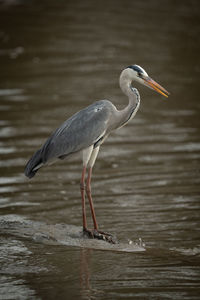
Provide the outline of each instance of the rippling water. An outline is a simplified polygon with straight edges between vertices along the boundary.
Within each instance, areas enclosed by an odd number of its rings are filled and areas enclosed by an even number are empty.
[[[200,178],[199,174],[200,152],[200,119],[199,112],[200,106],[198,90],[200,69],[197,60],[200,51],[198,13],[199,1],[164,1],[161,6],[159,0],[149,1],[80,1],[6,1],[0,1],[0,64],[1,68],[0,95],[0,173],[0,221],[1,227],[0,250],[0,299],[187,299],[200,299],[200,236],[199,231],[200,203]],[[136,117],[126,126],[112,134],[102,147],[95,166],[92,186],[97,217],[102,229],[116,234],[119,240],[128,244],[128,240],[137,241],[141,238],[144,242],[146,251],[133,253],[98,250],[55,244],[48,237],[58,233],[63,235],[67,227],[63,224],[81,226],[81,204],[79,192],[81,161],[62,162],[43,169],[30,181],[24,177],[23,170],[28,159],[56,127],[78,110],[99,99],[110,99],[120,108],[127,103],[118,86],[119,74],[124,67],[134,63],[143,66],[150,76],[172,93],[167,101],[152,91],[139,86],[142,102]]]

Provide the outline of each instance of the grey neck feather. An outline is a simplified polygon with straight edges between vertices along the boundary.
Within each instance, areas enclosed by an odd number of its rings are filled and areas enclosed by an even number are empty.
[[[120,86],[120,87],[123,93],[128,97],[129,101],[128,105],[122,110],[120,111],[118,111],[118,119],[120,120],[119,125],[119,127],[123,126],[130,120],[134,117],[139,107],[140,101],[140,97],[139,93],[137,89],[132,87],[131,85],[132,81],[126,72],[126,70],[125,70],[121,73],[119,82]]]

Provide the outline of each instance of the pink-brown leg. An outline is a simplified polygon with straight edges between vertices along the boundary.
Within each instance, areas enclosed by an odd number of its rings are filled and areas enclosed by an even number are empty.
[[[90,206],[92,217],[95,231],[96,230],[98,230],[98,224],[97,224],[95,212],[92,198],[91,193],[91,181],[92,169],[91,166],[88,170],[88,175],[86,185],[86,191]]]
[[[113,244],[117,243],[115,239],[113,239],[112,235],[109,234],[98,230],[98,224],[97,224],[95,212],[92,198],[91,191],[91,181],[92,171],[92,167],[89,167],[88,171],[88,175],[86,185],[86,191],[90,206],[93,222],[94,226],[94,230],[85,230],[85,233],[90,237],[104,240]]]
[[[81,192],[82,206],[82,210],[83,226],[83,230],[87,228],[86,214],[85,201],[85,178],[86,168],[84,165],[82,172],[80,187]]]

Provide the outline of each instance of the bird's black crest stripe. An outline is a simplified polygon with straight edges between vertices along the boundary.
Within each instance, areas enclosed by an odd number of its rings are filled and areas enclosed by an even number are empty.
[[[142,70],[136,65],[131,65],[126,68],[128,68],[132,69],[137,72],[140,77],[142,74]]]

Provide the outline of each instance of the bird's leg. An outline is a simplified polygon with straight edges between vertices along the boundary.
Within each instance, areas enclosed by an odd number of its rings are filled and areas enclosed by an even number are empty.
[[[85,180],[86,166],[84,166],[82,172],[81,180],[80,185],[81,194],[82,204],[82,209],[83,225],[83,229],[84,231],[87,227],[86,215],[85,200]]]
[[[91,183],[92,167],[89,167],[88,171],[88,175],[86,183],[86,191],[90,206],[92,217],[94,225],[94,230],[84,230],[84,231],[89,237],[104,240],[113,244],[117,243],[116,242],[113,238],[112,235],[98,230],[98,224],[97,224],[95,212],[92,198],[91,193]]]
[[[92,198],[91,193],[91,181],[92,169],[90,166],[88,170],[88,175],[86,185],[86,191],[90,206],[92,217],[95,231],[96,230],[98,230],[98,224],[97,224],[95,212]]]

